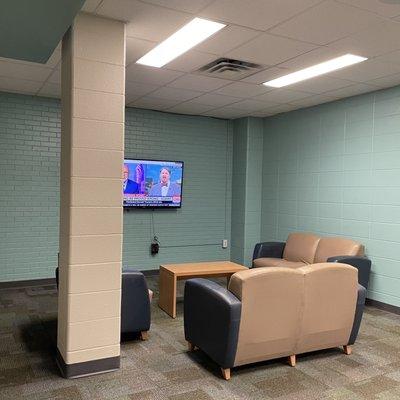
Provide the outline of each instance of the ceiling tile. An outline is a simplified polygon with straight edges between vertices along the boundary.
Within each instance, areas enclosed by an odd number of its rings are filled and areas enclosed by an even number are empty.
[[[316,95],[311,97],[291,102],[290,104],[296,105],[302,107],[300,108],[313,106],[315,105],[333,101],[337,100],[337,98],[333,96],[321,95]]]
[[[328,91],[342,88],[354,84],[354,82],[347,81],[330,77],[325,75],[326,76],[322,76],[309,79],[289,86],[292,89],[298,91],[311,92],[309,93],[321,94]]]
[[[168,112],[180,113],[185,114],[195,114],[197,115],[210,110],[214,108],[213,106],[205,105],[199,103],[195,103],[191,101],[189,101],[177,105],[173,107],[168,109]]]
[[[280,105],[269,107],[264,110],[261,110],[250,113],[251,116],[260,117],[265,117],[275,115],[281,113],[287,112],[295,109],[299,107],[291,104],[280,104]]]
[[[169,8],[180,11],[183,11],[191,13],[198,13],[202,9],[214,0],[198,0],[194,1],[182,0],[142,0],[143,2],[161,6]]]
[[[251,84],[243,82],[234,82],[213,92],[218,94],[237,97],[245,98],[252,97],[266,93],[271,90],[265,86],[256,84]]]
[[[329,96],[331,95],[335,97],[342,98],[353,96],[373,91],[378,89],[376,86],[364,84],[362,83],[359,83],[343,88],[327,92],[325,94]],[[399,81],[400,83],[400,78]]]
[[[374,59],[376,60],[385,63],[391,63],[400,65],[400,50],[396,50],[396,51],[382,55]]]
[[[55,49],[50,57],[46,63],[44,64],[32,62],[13,59],[0,57],[0,61],[10,62],[12,63],[29,65],[35,67],[46,67],[53,68],[57,66],[60,62],[61,58],[61,47],[58,45]]]
[[[376,0],[337,0],[340,2],[345,4],[350,5],[379,14],[386,17],[394,17],[400,15],[400,3],[397,3],[388,1]]]
[[[212,53],[217,55],[221,55],[233,49],[254,38],[261,33],[258,31],[242,27],[231,25],[233,26],[228,26],[218,32],[202,43],[197,46],[197,49],[208,53]]]
[[[178,78],[167,86],[172,87],[179,88],[204,92],[212,91],[228,84],[231,81],[221,79],[204,76],[200,75],[191,74],[187,74]]]
[[[132,64],[126,68],[126,80],[129,81],[143,83],[158,85],[163,85],[168,83],[172,81],[182,75],[184,74],[176,71],[166,70],[168,69],[150,67],[137,64]]]
[[[54,51],[53,53],[48,60],[44,65],[47,67],[53,68],[57,66],[61,61],[61,48],[59,48],[57,47]]]
[[[9,77],[18,79],[22,79],[34,81],[44,82],[49,76],[52,72],[52,69],[41,65],[32,63],[28,64],[24,63],[17,63],[5,61],[0,61],[0,76],[5,77]]]
[[[181,89],[170,87],[162,87],[151,94],[152,97],[175,100],[184,101],[192,99],[202,94],[201,92],[191,90]]]
[[[213,61],[217,58],[215,55],[209,54],[204,53],[192,50],[185,53],[179,57],[167,64],[167,68],[173,70],[185,72],[190,72],[198,70],[201,67]]]
[[[395,74],[400,72],[400,65],[383,63],[372,59],[363,62],[357,65],[339,70],[331,73],[329,75],[342,79],[347,79],[356,82],[364,82],[369,80],[376,79],[381,77]]]
[[[225,56],[241,60],[245,60],[266,65],[274,65],[282,62],[306,52],[315,49],[315,46],[294,40],[276,36],[264,33],[256,38],[232,51],[226,53]]]
[[[96,9],[101,2],[103,0],[86,0],[82,8],[82,12],[83,11],[91,13],[95,12]]]
[[[393,21],[386,21],[383,23],[374,25],[355,34],[330,44],[330,47],[338,49],[343,51],[343,53],[352,53],[368,57],[372,57],[393,51],[399,49],[400,23]]]
[[[146,40],[142,39],[127,37],[126,40],[126,66],[136,61],[156,46],[156,42]]]
[[[60,98],[61,96],[61,86],[62,85],[48,82],[46,82],[37,94],[38,96],[49,97]]]
[[[208,18],[236,24],[260,30],[265,30],[277,24],[318,3],[321,0],[267,0],[216,0],[199,14]]]
[[[278,103],[283,103],[281,104],[287,103],[301,99],[309,97],[313,94],[311,93],[298,91],[283,89],[274,89],[265,94],[255,97],[254,100],[262,101],[266,101]]]
[[[249,112],[261,110],[266,108],[269,106],[274,106],[279,104],[276,103],[271,101],[269,102],[263,101],[263,102],[252,99],[247,99],[236,103],[230,107],[235,108],[236,108],[243,111]]]
[[[290,69],[290,72],[295,71],[315,65],[337,57],[342,55],[346,53],[345,51],[329,47],[322,46],[324,47],[319,47],[314,50],[298,56],[280,64],[279,63],[279,67],[286,68]]]
[[[384,88],[389,87],[396,86],[400,84],[400,73],[372,80],[367,82],[369,84],[375,85],[379,88]]]
[[[0,91],[8,92],[12,92],[31,95],[36,94],[42,85],[41,82],[25,80],[23,79],[13,78],[0,76]]]
[[[147,96],[145,96],[139,99],[138,99],[133,102],[128,104],[128,106],[132,107],[143,108],[149,109],[164,110],[173,106],[179,103],[181,101],[170,99],[153,97]]]
[[[96,11],[97,14],[111,18],[128,22],[126,29],[126,33],[128,37],[135,37],[145,39],[152,41],[161,41],[165,39],[192,19],[193,15],[141,2],[137,0],[104,0],[100,6]]]
[[[242,99],[234,97],[228,96],[224,96],[216,94],[210,93],[208,93],[196,98],[193,102],[211,106],[220,107],[240,101]]]
[[[161,86],[151,84],[147,84],[135,82],[128,82],[130,81],[126,82],[126,94],[125,92],[126,103],[129,103],[137,99],[154,91],[160,87]]]
[[[241,80],[241,82],[245,82],[257,84],[260,84],[284,75],[292,71],[283,68],[272,67],[264,70],[260,72],[254,74]]]
[[[323,45],[339,39],[369,26],[383,21],[383,18],[373,13],[342,4],[331,1],[325,1],[271,30],[271,32],[277,34],[311,43]]]
[[[54,69],[50,76],[49,77],[47,81],[51,83],[57,84],[61,84],[61,70],[59,69]]]
[[[229,107],[225,107],[219,108],[215,110],[208,111],[202,114],[202,115],[207,116],[219,118],[230,119],[234,119],[246,116],[249,114],[240,110],[231,108],[228,106]]]

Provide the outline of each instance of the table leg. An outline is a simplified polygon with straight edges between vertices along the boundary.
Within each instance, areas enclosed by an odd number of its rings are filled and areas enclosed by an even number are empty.
[[[177,280],[175,275],[168,272],[161,268],[160,267],[159,284],[159,307],[162,309],[173,318],[176,318],[176,286]]]

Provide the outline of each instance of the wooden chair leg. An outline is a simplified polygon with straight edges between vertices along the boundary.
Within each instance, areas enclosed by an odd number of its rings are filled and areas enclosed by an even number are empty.
[[[140,335],[141,340],[145,341],[148,340],[149,336],[149,335],[148,331],[142,331],[141,330]]]
[[[351,346],[347,345],[346,345],[344,346],[343,347],[344,352],[346,355],[350,355],[352,354],[352,350]]]
[[[289,364],[291,367],[295,367],[296,365],[296,355],[290,355],[288,358]]]
[[[230,368],[224,369],[225,368],[221,368],[221,372],[224,379],[226,380],[230,380],[231,376],[231,372]]]

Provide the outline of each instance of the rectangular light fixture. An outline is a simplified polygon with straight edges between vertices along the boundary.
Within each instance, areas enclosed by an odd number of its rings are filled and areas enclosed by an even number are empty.
[[[345,55],[332,59],[310,67],[289,74],[276,79],[271,80],[264,83],[262,85],[278,88],[293,84],[302,81],[334,71],[363,61],[367,60],[367,58],[351,54],[345,54]]]
[[[223,24],[200,18],[195,18],[145,55],[139,59],[136,63],[159,68],[165,65],[171,61],[206,39],[226,26]]]

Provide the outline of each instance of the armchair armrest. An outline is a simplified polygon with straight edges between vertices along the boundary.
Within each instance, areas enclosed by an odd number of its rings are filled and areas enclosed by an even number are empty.
[[[364,288],[368,289],[368,286],[371,268],[371,260],[365,257],[355,256],[335,256],[327,259],[327,262],[336,262],[348,264],[358,269],[358,280],[359,284],[363,286]]]
[[[359,330],[361,323],[362,318],[365,304],[366,296],[366,288],[359,284],[358,287],[358,293],[356,309],[355,316],[352,329],[350,336],[348,345],[350,345],[354,344],[358,335]]]
[[[262,243],[257,243],[255,246],[253,254],[253,260],[259,258],[267,257],[276,258],[281,258],[283,257],[283,253],[286,243],[284,242],[264,242]]]
[[[229,368],[233,367],[236,353],[241,312],[241,301],[230,292],[216,283],[203,278],[189,279],[185,284],[184,299],[184,328],[186,340],[198,347],[207,354],[219,365],[223,368]]]
[[[121,318],[121,334],[133,332],[148,331],[150,328],[150,302],[147,284],[144,276],[141,272],[130,269],[124,269],[122,272]]]

